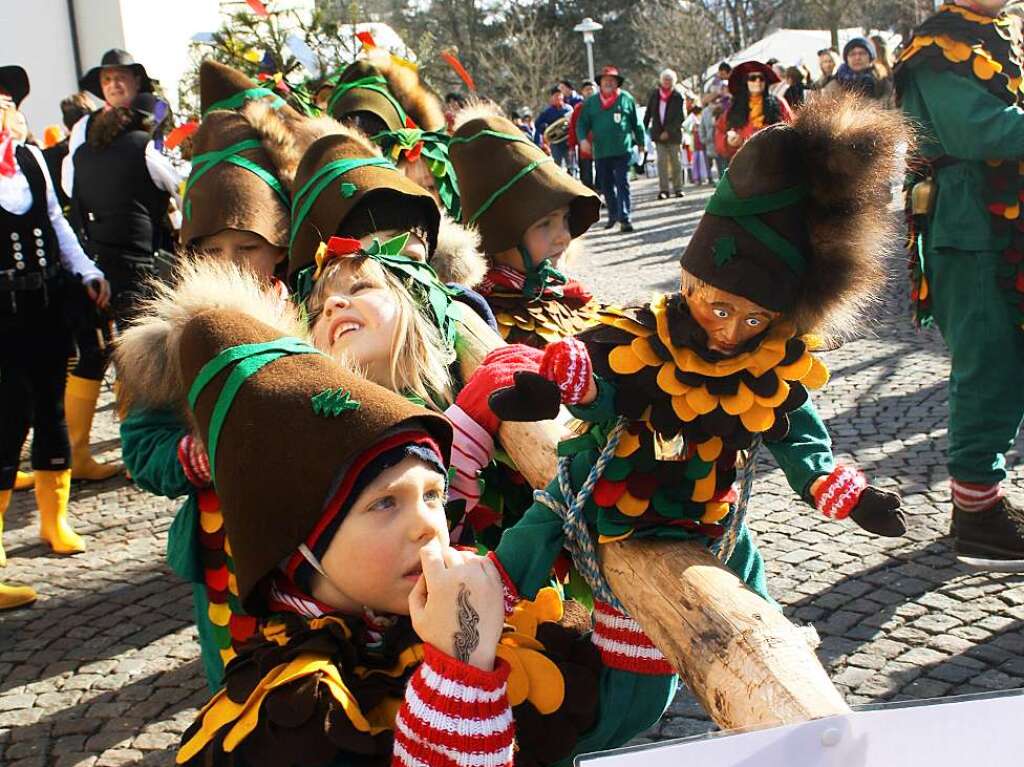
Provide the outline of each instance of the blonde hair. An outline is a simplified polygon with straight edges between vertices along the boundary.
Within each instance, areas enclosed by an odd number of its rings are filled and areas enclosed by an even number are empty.
[[[347,268],[368,274],[376,279],[394,296],[398,310],[396,323],[390,346],[388,380],[375,382],[403,395],[411,394],[421,399],[430,407],[442,410],[454,402],[453,386],[449,366],[455,359],[454,351],[447,349],[440,333],[433,321],[425,314],[424,309],[402,280],[387,268],[371,258],[362,255],[332,260],[325,268],[321,276],[315,283],[306,304],[310,326],[315,323],[337,277]],[[349,361],[348,367],[359,370],[359,365]]]

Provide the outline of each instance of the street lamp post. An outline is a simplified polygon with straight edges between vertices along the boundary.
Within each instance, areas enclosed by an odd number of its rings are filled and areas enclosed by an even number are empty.
[[[582,21],[574,27],[574,31],[582,33],[584,42],[587,50],[589,77],[592,82],[595,78],[595,72],[593,54],[594,32],[601,30],[604,26],[589,17],[585,17]]]

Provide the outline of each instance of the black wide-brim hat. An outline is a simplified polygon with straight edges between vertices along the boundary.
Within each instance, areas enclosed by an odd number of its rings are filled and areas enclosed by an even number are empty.
[[[30,91],[29,79],[25,69],[16,65],[0,66],[0,90],[8,94],[14,102],[17,108]]]
[[[92,68],[83,76],[79,82],[80,89],[90,92],[102,100],[104,99],[100,81],[100,76],[103,69],[119,67],[129,68],[139,75],[141,79],[139,90],[143,92],[152,92],[153,88],[152,83],[143,65],[136,62],[131,54],[121,49],[112,49],[103,54],[100,65]]]
[[[0,67],[0,89],[13,99],[15,106],[20,106],[29,92],[29,73],[16,65],[10,65],[6,67]]]
[[[730,75],[728,85],[730,93],[735,97],[740,91],[740,84],[745,82],[748,75],[752,72],[759,72],[766,76],[766,86],[780,82],[779,78],[772,68],[762,62],[756,61],[746,61],[736,66]]]

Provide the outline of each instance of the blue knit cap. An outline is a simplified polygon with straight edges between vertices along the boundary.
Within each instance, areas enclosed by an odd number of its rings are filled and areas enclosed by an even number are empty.
[[[872,42],[865,37],[854,37],[847,42],[843,49],[843,60],[845,61],[849,52],[852,48],[859,47],[866,50],[871,61],[874,61],[876,57],[876,51]]]

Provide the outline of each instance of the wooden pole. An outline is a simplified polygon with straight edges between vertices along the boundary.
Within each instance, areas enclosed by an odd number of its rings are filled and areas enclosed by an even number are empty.
[[[786,724],[843,713],[850,711],[800,632],[781,614],[753,592],[704,547],[694,542],[630,540],[599,546],[602,570],[613,592],[675,667],[711,718],[723,729]],[[561,420],[535,423],[503,423],[498,434],[502,444],[528,482],[535,488],[544,488],[557,473],[557,442],[570,434]],[[457,352],[465,377],[472,373],[490,350],[504,342],[474,314],[463,319]]]

